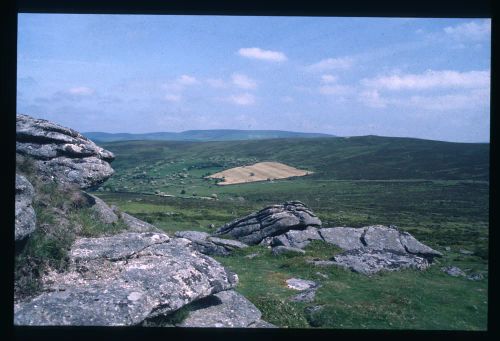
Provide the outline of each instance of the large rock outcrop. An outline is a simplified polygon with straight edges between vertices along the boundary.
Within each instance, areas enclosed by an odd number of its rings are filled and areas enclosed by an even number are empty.
[[[123,233],[112,237],[90,238],[79,238],[73,245],[70,252],[71,263],[70,270],[64,273],[55,273],[44,278],[44,292],[32,299],[15,304],[14,313],[14,324],[19,325],[43,325],[118,326],[137,325],[147,318],[168,314],[194,301],[234,287],[238,283],[237,275],[228,271],[215,260],[192,249],[190,240],[182,238],[169,238],[166,234],[156,233]]]
[[[29,181],[22,175],[16,174],[15,191],[15,240],[18,241],[23,240],[36,230],[36,218],[34,209],[32,205],[33,199],[35,192],[33,187]]]
[[[102,148],[76,131],[42,119],[36,119],[26,115],[17,115],[16,124],[16,152],[34,158],[38,174],[62,183],[74,183],[83,188],[89,188],[99,185],[111,176],[114,172],[109,164],[114,158],[113,153]]]
[[[373,225],[360,228],[340,227],[318,229],[319,233],[326,242],[333,244],[345,250],[351,250],[362,249],[406,253],[420,256],[429,259],[442,255],[441,253],[423,244],[414,238],[410,233],[400,230],[394,226]]]
[[[252,245],[259,244],[264,238],[280,235],[292,230],[303,230],[310,226],[315,227],[321,226],[321,222],[319,218],[300,201],[290,201],[280,205],[273,205],[226,224],[216,230],[213,235],[228,234],[244,243]]]
[[[328,260],[314,260],[309,262],[319,266],[332,265],[337,265],[362,274],[370,275],[383,270],[392,271],[407,268],[422,270],[426,269],[432,262],[434,258],[442,256],[441,253],[421,243],[409,233],[392,226],[375,225],[359,228],[343,227],[325,228],[318,230],[319,233],[326,242],[337,246],[345,250],[344,252],[335,256]]]

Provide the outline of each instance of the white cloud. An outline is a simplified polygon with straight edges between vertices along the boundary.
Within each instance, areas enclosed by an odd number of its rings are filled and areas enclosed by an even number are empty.
[[[277,51],[265,50],[255,47],[251,48],[241,48],[238,50],[238,54],[243,57],[262,60],[278,62],[285,61],[288,59],[284,53]]]
[[[487,39],[491,37],[491,22],[488,18],[488,20],[483,20],[479,22],[473,21],[467,23],[463,23],[458,25],[445,27],[444,32],[450,37],[457,40],[467,40],[478,41]]]
[[[164,98],[165,98],[165,100],[172,102],[179,102],[181,100],[181,96],[177,94],[166,94]]]
[[[228,100],[233,103],[239,105],[246,106],[251,105],[255,103],[255,97],[251,94],[247,93],[243,93],[243,94],[234,95],[229,97]]]
[[[324,83],[333,83],[337,81],[338,77],[329,74],[325,74],[321,76],[321,81]]]
[[[482,89],[464,93],[440,95],[441,96],[411,96],[409,100],[401,103],[402,105],[420,108],[425,110],[440,111],[472,109],[484,108],[484,107],[489,105],[489,91]]]
[[[365,104],[366,106],[374,108],[385,108],[387,105],[387,100],[382,98],[377,90],[368,90],[361,92],[359,97],[359,101]]]
[[[335,95],[339,96],[346,95],[351,93],[353,89],[351,87],[342,85],[330,85],[326,86],[323,86],[319,87],[319,92],[324,95]]]
[[[197,84],[198,82],[196,78],[188,75],[182,75],[177,79],[177,83],[183,85],[190,85]]]
[[[400,90],[404,89],[417,90],[421,90],[437,88],[468,88],[489,87],[490,81],[490,71],[478,71],[460,72],[447,70],[439,71],[428,70],[421,74],[414,74],[383,76],[370,79],[365,79],[361,80],[362,84],[369,87],[380,88],[391,90]]]
[[[247,76],[243,74],[241,74],[235,73],[231,76],[233,84],[240,88],[247,89],[254,89],[258,86],[257,85],[256,81]]]
[[[489,102],[490,94],[489,89],[469,89],[442,95],[427,95],[429,96],[416,95],[400,97],[382,97],[376,89],[370,89],[360,93],[358,100],[369,107],[376,108],[384,108],[390,105],[394,107],[407,108],[430,111],[434,112],[455,110],[482,109],[489,107]]]
[[[79,87],[70,88],[67,93],[74,95],[85,96],[94,94],[95,91],[93,89],[86,87],[83,86]]]
[[[314,64],[308,66],[307,68],[312,71],[320,71],[336,69],[349,69],[353,64],[353,59],[349,57],[340,57],[338,58],[332,58],[324,59]]]

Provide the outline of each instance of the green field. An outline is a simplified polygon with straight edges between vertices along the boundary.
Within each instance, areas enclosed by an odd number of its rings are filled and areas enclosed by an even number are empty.
[[[321,218],[324,227],[339,226],[363,226],[371,224],[393,224],[410,233],[426,244],[444,253],[444,257],[424,273],[410,270],[392,273],[382,273],[371,278],[336,268],[314,268],[305,262],[308,257],[329,258],[338,250],[322,243],[315,243],[306,248],[306,256],[272,257],[269,249],[255,246],[227,257],[216,257],[219,261],[236,272],[240,278],[238,289],[264,313],[263,318],[282,327],[436,329],[483,330],[487,328],[487,304],[489,169],[489,144],[452,143],[412,139],[369,136],[348,138],[285,139],[220,142],[127,141],[100,144],[117,155],[112,165],[117,173],[95,192],[104,200],[171,233],[180,230],[211,231],[210,225],[218,226],[270,204],[281,203],[287,200],[301,200]],[[276,161],[315,173],[304,177],[217,187],[215,180],[206,180],[204,176],[226,169],[263,161]],[[318,281],[322,284],[313,303],[293,303],[286,300],[296,292],[286,288],[284,280],[294,276]],[[456,265],[468,272],[482,272],[486,279],[478,281],[452,277],[439,270],[444,265]],[[322,306],[317,312],[311,312],[306,306]],[[472,250],[474,255],[462,255],[460,249]],[[259,253],[257,257],[250,259],[244,257],[250,253]],[[156,190],[172,197],[154,195]],[[329,278],[318,275],[318,271]]]

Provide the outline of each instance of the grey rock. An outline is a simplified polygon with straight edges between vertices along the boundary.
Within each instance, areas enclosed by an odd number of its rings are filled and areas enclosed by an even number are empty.
[[[258,245],[267,246],[271,247],[270,246],[274,238],[275,237],[267,237],[263,239]]]
[[[447,252],[451,251],[451,247],[447,246],[446,248],[445,246],[445,251],[449,251]]]
[[[255,245],[261,243],[263,239],[283,234],[291,230],[304,230],[309,226],[316,227],[321,226],[321,221],[302,203],[298,201],[290,201],[280,205],[275,205],[269,206],[259,211],[233,221],[224,225],[216,230],[213,235],[228,234],[237,239],[249,245]]]
[[[36,217],[34,209],[32,205],[33,197],[35,193],[34,189],[30,182],[22,175],[16,174],[15,191],[15,240],[19,241],[24,239],[36,230]]]
[[[303,230],[291,230],[281,235],[273,237],[270,244],[272,246],[288,246],[301,249],[305,247],[313,240],[324,240],[319,233],[317,228],[309,226]]]
[[[166,234],[154,233],[126,233],[109,237],[77,239],[70,251],[70,270],[64,273],[53,273],[44,279],[45,286],[43,293],[30,300],[16,303],[14,309],[14,325],[66,325],[99,326],[121,326],[136,325],[148,318],[168,314],[194,301],[232,288],[237,284],[238,278],[213,259],[197,252],[190,247],[191,242],[183,238],[169,238]]]
[[[249,301],[242,295],[232,290],[218,292],[217,293],[204,299],[205,302],[197,301],[193,305],[198,307],[190,312],[186,319],[175,326],[182,327],[204,327],[245,328],[261,320],[261,312]]]
[[[242,249],[248,247],[248,245],[243,243],[236,240],[225,239],[221,238],[213,237],[208,237],[207,240],[217,245],[222,246],[229,250]]]
[[[328,276],[328,275],[325,274],[320,272],[316,272],[316,276],[317,275],[326,279],[330,278]]]
[[[441,253],[423,244],[417,240],[409,233],[398,229],[394,227],[389,227],[381,225],[375,225],[359,228],[344,227],[326,228],[318,229],[318,231],[325,241],[329,243],[337,246],[345,250],[372,250],[387,251],[399,253],[404,253],[416,255],[427,258],[431,260],[436,256],[441,257]]]
[[[278,256],[276,255],[289,254],[305,254],[305,251],[301,249],[287,246],[275,246],[277,247],[273,247],[271,251],[273,255]]]
[[[349,250],[331,258],[332,265],[337,265],[351,270],[358,273],[369,275],[376,273],[383,270],[388,271],[393,271],[408,268],[423,270],[429,266],[429,262],[425,258],[415,255],[402,252],[393,251],[373,250],[364,249],[366,250]]]
[[[309,303],[313,301],[314,301],[315,295],[317,290],[319,286],[318,286],[311,288],[301,292],[302,293],[297,294],[289,299],[293,302],[304,302]]]
[[[114,172],[109,164],[114,158],[114,154],[100,147],[76,131],[42,119],[36,119],[26,115],[17,115],[16,124],[16,152],[20,154],[34,158],[36,167],[40,176],[63,183],[74,183],[83,188],[91,188],[99,185],[111,176]]]
[[[364,232],[364,228],[340,227],[336,227],[332,228],[322,228],[317,231],[326,242],[337,246],[345,250],[361,249],[365,246],[361,241],[361,237]]]
[[[115,173],[108,162],[102,160],[93,156],[80,159],[72,159],[64,157],[59,157],[48,160],[38,160],[34,162],[40,174],[46,178],[50,178],[60,183],[74,183],[79,185],[82,189],[95,187],[101,184]]]
[[[204,241],[210,236],[209,234],[205,232],[195,231],[178,231],[173,234],[177,237],[184,238],[191,240],[193,242],[197,242]]]
[[[461,269],[455,266],[449,266],[441,268],[441,270],[449,275],[456,277],[462,276],[464,277],[467,275]]]
[[[400,252],[404,252],[406,251],[400,239],[400,233],[397,229],[389,228],[385,226],[379,225],[365,227],[363,235],[361,236],[361,240],[365,246],[371,249],[376,250],[386,250]]]
[[[83,192],[87,199],[89,203],[91,208],[97,215],[102,222],[106,224],[111,224],[118,221],[118,217],[115,213],[112,208],[107,205],[103,200],[93,195],[86,192]]]
[[[318,287],[318,283],[314,282],[315,281],[301,279],[297,278],[291,278],[287,280],[286,279],[287,286],[292,289],[301,291],[309,289]]]
[[[175,233],[175,237],[180,237],[188,239],[193,242],[193,247],[200,252],[207,255],[220,255],[225,256],[230,254],[233,250],[247,247],[247,245],[238,241],[214,237],[210,236],[208,233],[196,231],[179,231]]]
[[[442,253],[435,250],[423,244],[417,240],[410,234],[407,232],[401,232],[399,237],[401,242],[405,249],[405,251],[412,254],[421,255],[428,258],[437,257],[435,256],[441,257]]]
[[[464,255],[472,255],[475,253],[473,252],[468,250],[462,249],[460,249],[459,252]]]

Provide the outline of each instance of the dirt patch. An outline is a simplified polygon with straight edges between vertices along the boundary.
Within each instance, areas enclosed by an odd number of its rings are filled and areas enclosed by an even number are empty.
[[[224,179],[224,181],[218,183],[218,185],[227,185],[262,181],[266,181],[306,175],[312,174],[313,172],[302,170],[277,162],[261,162],[252,165],[233,168],[207,176],[207,178],[213,178]]]

